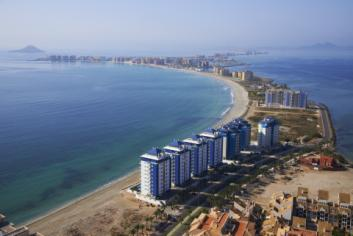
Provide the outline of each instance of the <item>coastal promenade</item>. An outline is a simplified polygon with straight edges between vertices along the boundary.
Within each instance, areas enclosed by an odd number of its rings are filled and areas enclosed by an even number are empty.
[[[64,235],[66,231],[76,225],[92,228],[95,224],[104,218],[105,221],[108,216],[110,222],[109,226],[118,225],[123,216],[125,211],[137,211],[142,215],[150,215],[156,209],[152,207],[141,207],[141,203],[125,192],[123,190],[130,186],[140,182],[140,175],[138,170],[137,170],[124,177],[102,187],[95,191],[69,203],[62,207],[54,210],[43,216],[33,220],[27,224],[32,229],[40,232],[46,235]],[[224,83],[230,88],[234,98],[230,108],[215,125],[215,128],[245,114],[248,108],[249,101],[246,89],[231,79],[215,75],[211,73],[197,72],[189,70],[182,70],[186,73],[193,73],[203,77],[210,77]]]

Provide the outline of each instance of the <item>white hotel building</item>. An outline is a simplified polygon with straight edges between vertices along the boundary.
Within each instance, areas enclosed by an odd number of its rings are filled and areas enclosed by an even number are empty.
[[[275,118],[271,117],[265,117],[263,120],[258,123],[258,145],[259,147],[270,148],[275,145],[279,143],[279,123]]]
[[[210,129],[206,131],[199,134],[199,138],[200,137],[206,140],[208,144],[208,167],[214,167],[222,163],[223,155],[223,135],[219,132],[213,129]]]
[[[194,137],[185,139],[181,142],[191,151],[191,172],[192,176],[199,176],[201,175],[208,170],[208,146],[207,142],[202,139],[195,136]]]
[[[181,186],[191,178],[191,154],[190,150],[183,146],[181,142],[175,141],[173,141],[173,142],[163,148],[166,154],[170,156],[171,164],[171,182],[172,186]]]
[[[147,196],[154,198],[161,196],[166,192],[170,190],[171,186],[171,172],[170,174],[171,162],[169,156],[164,152],[160,149],[154,148],[145,154],[141,156],[141,162],[140,160],[141,167],[140,172],[141,170],[141,194]]]

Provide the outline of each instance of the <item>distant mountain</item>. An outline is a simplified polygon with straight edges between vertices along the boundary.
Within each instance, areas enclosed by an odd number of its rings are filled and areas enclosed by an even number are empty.
[[[336,45],[328,42],[324,42],[326,43],[318,43],[308,46],[300,47],[303,49],[336,49],[341,48]]]
[[[16,50],[12,50],[8,52],[19,53],[43,53],[44,51],[32,45],[29,45],[21,49]]]

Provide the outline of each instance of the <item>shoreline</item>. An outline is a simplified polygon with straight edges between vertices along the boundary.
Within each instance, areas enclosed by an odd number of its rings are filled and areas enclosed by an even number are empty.
[[[55,214],[81,202],[97,194],[115,186],[119,184],[123,184],[124,182],[128,182],[132,179],[136,180],[134,179],[138,178],[139,180],[139,171],[138,169],[134,169],[128,173],[99,187],[98,188],[79,197],[71,200],[61,206],[58,207],[48,211],[48,212],[43,214],[43,215],[36,217],[18,225],[23,225],[30,226],[45,219],[45,218]],[[129,187],[135,183],[132,183],[125,187],[122,187],[121,190],[123,190]]]
[[[238,118],[246,116],[249,107],[250,101],[247,90],[240,84],[236,81],[231,79],[233,77],[227,77],[218,75],[211,72],[201,72],[189,69],[184,69],[165,66],[155,65],[146,64],[141,66],[147,66],[147,67],[163,69],[172,70],[185,73],[197,75],[202,77],[206,77],[214,79],[223,83],[231,90],[232,102],[225,112],[220,118],[220,120],[216,122],[212,127],[217,128],[224,124],[229,122],[236,118]]]
[[[86,212],[92,211],[94,207],[98,208],[103,205],[112,198],[118,198],[119,193],[130,186],[136,184],[140,181],[139,171],[138,167],[125,175],[105,184],[98,188],[66,203],[43,214],[27,221],[20,225],[27,225],[32,230],[44,233],[49,226],[55,225],[55,222],[66,222],[59,228],[63,228],[75,222],[74,218],[78,221],[90,215]],[[200,72],[184,69],[171,68],[163,66],[150,66],[152,67],[162,69],[169,69],[214,79],[223,83],[230,88],[233,100],[230,106],[213,126],[214,127],[219,127],[223,124],[227,123],[236,118],[244,116],[248,110],[249,101],[248,94],[245,88],[235,81],[228,78],[205,72]]]

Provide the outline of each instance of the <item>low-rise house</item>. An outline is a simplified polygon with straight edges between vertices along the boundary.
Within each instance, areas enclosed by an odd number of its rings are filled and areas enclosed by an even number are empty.
[[[328,222],[324,221],[319,221],[317,226],[317,230],[318,236],[331,236],[334,228],[332,224]]]
[[[244,217],[248,218],[252,215],[254,207],[255,207],[255,202],[248,200],[246,200],[244,201],[239,198],[235,198],[234,201],[232,210],[239,215],[243,216]]]
[[[306,220],[306,229],[314,230],[319,232],[320,231],[326,235],[330,232],[333,227],[336,227],[349,233],[353,233],[352,229],[353,221],[352,217],[353,215],[353,206],[351,203],[350,194],[346,193],[340,193],[338,197],[338,202],[334,202],[329,199],[329,192],[324,190],[319,190],[318,194],[316,199],[308,197],[308,192],[306,188],[298,188],[298,194],[295,200],[293,213],[295,217],[299,217]]]
[[[306,229],[306,218],[305,218],[294,216],[292,220],[292,229],[298,230],[302,229]]]
[[[293,203],[293,196],[288,193],[281,192],[273,194],[269,205],[271,210],[270,209],[270,214],[271,214],[275,217],[281,222],[283,222],[287,224],[290,224],[292,219]]]
[[[317,236],[317,232],[316,231],[306,230],[301,229],[299,230],[292,230],[287,233],[287,236]]]
[[[273,194],[270,201],[269,206],[269,213],[266,218],[266,220],[262,223],[262,227],[261,234],[268,236],[285,236],[290,229],[290,228],[286,226],[290,226],[292,220],[293,204],[293,197],[290,193],[279,192]]]
[[[321,155],[312,155],[310,156],[302,156],[299,160],[300,164],[308,166],[314,169],[321,170],[333,170],[339,167],[336,162],[334,158],[327,156]]]
[[[232,217],[231,211],[221,211],[213,207],[208,214],[205,213],[201,213],[200,216],[194,219],[191,224],[188,233],[189,236],[218,236],[222,235],[227,236],[225,235],[234,236],[250,236],[255,235],[256,230],[255,229],[255,224],[244,218],[237,220]]]

